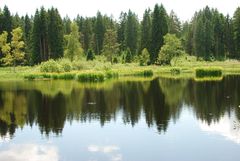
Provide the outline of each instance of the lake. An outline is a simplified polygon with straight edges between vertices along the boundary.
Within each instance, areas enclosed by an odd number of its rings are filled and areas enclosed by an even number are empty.
[[[142,161],[239,161],[240,155],[240,76],[228,76],[219,81],[204,81],[198,82],[193,79],[176,79],[156,78],[152,80],[115,80],[98,84],[84,84],[73,81],[12,81],[0,83],[0,161],[24,161],[28,160],[37,161]]]

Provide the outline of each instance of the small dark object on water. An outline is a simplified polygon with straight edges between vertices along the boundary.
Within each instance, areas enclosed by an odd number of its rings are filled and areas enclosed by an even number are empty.
[[[97,103],[93,102],[89,102],[86,104],[91,105],[95,105]]]
[[[231,98],[229,97],[231,96],[226,96],[227,99]]]

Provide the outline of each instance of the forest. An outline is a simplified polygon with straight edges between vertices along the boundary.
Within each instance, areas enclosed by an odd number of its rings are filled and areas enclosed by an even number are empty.
[[[153,9],[148,8],[144,11],[141,21],[136,14],[130,10],[126,13],[122,12],[117,20],[111,16],[105,15],[98,11],[95,17],[83,17],[78,15],[72,21],[68,16],[62,17],[57,8],[53,7],[49,9],[42,7],[36,10],[34,15],[19,16],[17,13],[12,13],[6,5],[0,11],[0,66],[30,66],[37,65],[49,60],[58,60],[64,58],[71,62],[80,60],[89,61],[98,58],[104,59],[112,64],[136,62],[142,66],[147,65],[166,65],[170,64],[172,59],[177,59],[183,55],[192,56],[198,61],[223,61],[229,59],[240,59],[240,8],[238,7],[232,16],[228,15],[224,15],[217,10],[207,6],[195,13],[190,21],[182,22],[174,12],[167,13],[165,7],[161,4],[156,4]]]

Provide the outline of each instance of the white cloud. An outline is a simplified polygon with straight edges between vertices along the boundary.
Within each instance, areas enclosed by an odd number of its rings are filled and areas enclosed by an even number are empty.
[[[226,115],[220,119],[217,123],[213,123],[209,125],[207,123],[201,122],[200,123],[200,128],[204,131],[212,133],[212,134],[216,134],[224,136],[227,139],[235,142],[236,143],[240,144],[240,123],[236,118],[232,117],[230,118]]]
[[[98,152],[107,153],[111,153],[115,151],[119,150],[119,147],[114,145],[101,146],[95,145],[89,145],[88,147],[88,151],[93,152]]]
[[[8,149],[0,151],[0,160],[7,161],[58,161],[59,159],[57,148],[53,146],[40,145],[32,144],[12,144],[14,145],[10,145],[10,146]]]
[[[89,152],[93,152],[96,153],[96,152],[105,154],[109,159],[111,161],[121,161],[122,159],[122,155],[118,153],[120,149],[118,146],[114,145],[106,145],[102,146],[96,145],[89,145],[87,148]]]
[[[112,15],[116,18],[118,18],[121,11],[127,11],[129,8],[135,12],[141,17],[145,9],[149,7],[153,8],[156,3],[162,4],[166,7],[167,11],[174,10],[181,19],[184,20],[191,19],[195,11],[199,10],[207,5],[214,8],[218,8],[222,12],[225,14],[229,13],[231,16],[235,10],[237,6],[240,6],[240,0],[220,0],[222,1],[216,0],[100,0],[102,1],[96,0],[73,0],[69,1],[65,0],[23,0],[19,1],[15,0],[1,0],[0,7],[3,7],[6,3],[12,12],[17,12],[22,15],[27,13],[34,14],[36,8],[39,8],[40,6],[44,6],[48,8],[52,6],[57,7],[62,15],[63,16],[68,15],[72,18],[76,17],[77,13],[83,16],[94,16],[98,10],[105,14]]]

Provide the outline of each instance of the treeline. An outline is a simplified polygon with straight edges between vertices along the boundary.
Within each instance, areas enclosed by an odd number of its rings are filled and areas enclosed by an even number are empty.
[[[143,50],[150,55],[148,64],[154,64],[158,59],[161,47],[164,45],[164,37],[167,33],[174,34],[179,39],[186,53],[197,56],[199,59],[210,60],[222,60],[228,58],[240,59],[240,8],[237,8],[233,17],[225,16],[216,9],[211,9],[207,7],[195,13],[191,21],[182,23],[174,12],[167,13],[163,5],[156,4],[153,10],[147,8],[143,15],[143,19],[140,21],[135,13],[130,10],[126,13],[122,12],[118,20],[98,12],[96,16],[92,17],[83,17],[78,15],[73,21],[67,16],[62,18],[56,8],[52,8],[47,10],[43,7],[36,10],[35,15],[31,16],[27,15],[21,17],[17,14],[12,14],[9,10],[7,6],[0,10],[0,35],[5,31],[8,33],[7,42],[11,41],[11,34],[12,30],[18,27],[22,28],[25,46],[24,50],[26,59],[25,64],[32,65],[37,64],[50,59],[57,59],[67,55],[72,54],[77,51],[81,54],[101,55],[105,55],[109,61],[114,61],[114,58],[125,55],[127,62],[131,62],[134,58],[139,56]],[[0,53],[1,59],[4,55],[0,46]]]

